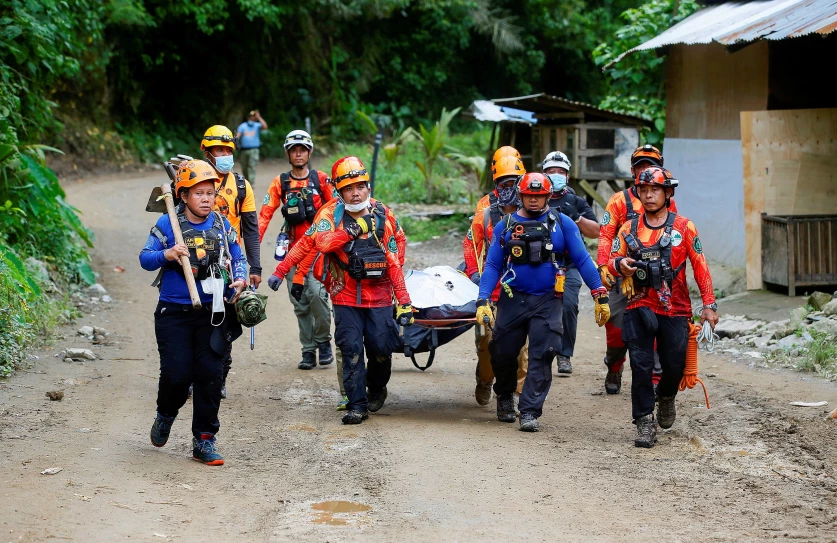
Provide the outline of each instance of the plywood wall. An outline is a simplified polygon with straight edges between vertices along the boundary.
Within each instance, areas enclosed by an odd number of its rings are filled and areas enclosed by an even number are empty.
[[[740,118],[744,180],[744,203],[747,265],[746,272],[748,289],[763,289],[761,258],[761,212],[776,212],[765,208],[765,189],[774,163],[782,170],[791,166],[786,162],[803,160],[803,153],[809,153],[837,157],[837,108],[827,109],[784,110],[776,111],[741,111]],[[806,214],[805,209],[795,209],[796,214]]]
[[[768,92],[768,45],[766,41],[760,41],[733,53],[728,53],[724,46],[716,43],[704,45],[674,45],[668,55],[666,133],[667,138],[736,140],[741,138],[739,112],[767,110]]]

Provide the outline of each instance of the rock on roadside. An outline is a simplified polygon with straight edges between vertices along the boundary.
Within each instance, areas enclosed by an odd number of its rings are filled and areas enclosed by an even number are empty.
[[[816,291],[807,298],[807,303],[817,311],[821,311],[828,303],[832,301],[832,295],[822,292]]]
[[[736,338],[740,336],[750,335],[754,335],[765,323],[759,320],[750,320],[745,317],[739,316],[729,316],[721,319],[715,328],[715,332],[722,338]]]
[[[75,348],[68,348],[61,352],[58,356],[63,359],[70,358],[74,360],[95,360],[99,357],[89,349]]]

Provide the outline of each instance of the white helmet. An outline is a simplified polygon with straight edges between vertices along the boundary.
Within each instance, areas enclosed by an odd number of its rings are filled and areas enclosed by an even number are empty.
[[[283,146],[286,151],[295,145],[302,145],[309,149],[309,151],[314,151],[314,145],[310,134],[303,130],[292,130],[286,137]]]
[[[564,168],[569,172],[571,169],[571,164],[567,156],[563,153],[559,151],[553,151],[546,156],[542,163],[542,171],[554,167]]]

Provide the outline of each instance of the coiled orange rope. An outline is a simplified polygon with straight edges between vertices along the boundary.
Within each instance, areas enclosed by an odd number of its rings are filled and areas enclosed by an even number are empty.
[[[678,388],[683,392],[686,388],[693,389],[699,382],[703,388],[707,409],[711,408],[706,387],[702,380],[698,376],[698,345],[697,338],[702,326],[690,322],[686,356],[686,360],[684,373]]]

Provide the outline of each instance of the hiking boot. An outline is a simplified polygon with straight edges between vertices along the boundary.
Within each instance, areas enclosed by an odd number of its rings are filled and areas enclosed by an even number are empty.
[[[166,443],[169,437],[171,428],[176,417],[166,417],[158,413],[157,414],[151,429],[150,434],[151,443],[156,447],[163,447]]]
[[[319,365],[323,366],[331,364],[333,362],[334,358],[330,342],[326,342],[324,343],[318,344],[319,358]]]
[[[207,433],[201,433],[199,438],[193,438],[193,459],[211,466],[219,466],[224,464],[224,459],[217,451],[215,444],[215,438],[213,434]]]
[[[303,370],[310,370],[314,368],[317,364],[315,352],[311,351],[312,352],[302,352],[302,361],[300,361],[298,365],[298,369]]]
[[[347,409],[349,401],[348,397],[344,394],[341,400],[338,404],[336,408],[337,411],[344,411]]]
[[[639,418],[635,422],[637,429],[637,435],[634,441],[636,447],[647,448],[652,448],[657,440],[657,424],[653,414],[649,414]]]
[[[623,367],[618,372],[614,371],[611,367],[608,367],[608,371],[605,380],[605,390],[607,394],[616,394],[620,392],[622,384],[622,377]]]
[[[522,413],[520,416],[520,431],[527,432],[539,432],[539,423],[538,418],[534,415],[530,413]]]
[[[557,358],[557,373],[559,377],[569,377],[572,373],[572,367],[571,363],[570,358],[565,356],[559,355]]]
[[[372,412],[376,412],[382,408],[387,397],[387,389],[385,386],[380,392],[374,393],[368,390],[368,410]]]
[[[478,381],[475,388],[474,394],[476,401],[478,405],[483,406],[487,405],[490,401],[492,393],[492,383],[488,382]]]
[[[361,424],[364,420],[368,419],[368,413],[365,411],[361,411],[354,409],[347,412],[342,418],[342,424]]]
[[[661,428],[666,429],[670,428],[674,423],[676,419],[675,396],[665,397],[660,396],[658,405],[657,418],[658,423]]]
[[[516,421],[514,395],[511,394],[503,396],[496,396],[497,408],[497,417],[500,422],[512,423]]]
[[[227,399],[227,392],[225,379],[222,383],[221,392],[220,390],[221,399]]]

